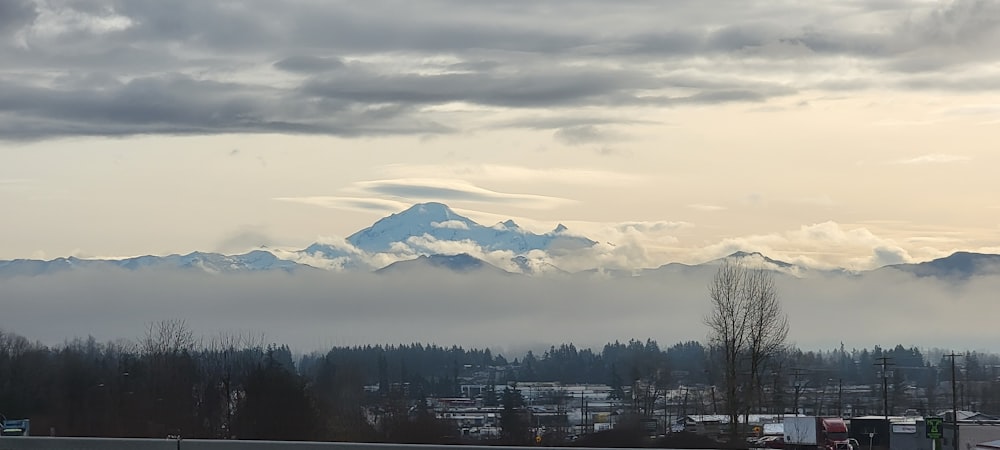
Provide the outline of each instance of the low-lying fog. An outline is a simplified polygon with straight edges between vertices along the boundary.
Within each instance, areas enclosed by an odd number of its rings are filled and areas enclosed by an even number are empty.
[[[209,337],[225,331],[264,333],[266,340],[306,352],[334,346],[417,342],[518,351],[570,342],[580,347],[598,347],[609,341],[653,338],[663,346],[686,340],[704,340],[708,331],[702,320],[708,311],[707,276],[672,274],[654,278],[608,279],[542,279],[513,276],[454,274],[438,271],[383,276],[366,274],[338,275],[329,273],[216,275],[178,271],[134,272],[78,272],[36,277],[18,277],[0,280],[0,328],[53,346],[71,338],[93,336],[100,341],[138,338],[150,322],[183,318],[197,335]],[[804,349],[833,349],[844,343],[848,348],[895,345],[965,349],[995,349],[998,335],[1000,277],[982,277],[956,283],[884,271],[866,274],[863,278],[835,277],[800,279],[778,278],[779,294],[791,321],[790,341]]]

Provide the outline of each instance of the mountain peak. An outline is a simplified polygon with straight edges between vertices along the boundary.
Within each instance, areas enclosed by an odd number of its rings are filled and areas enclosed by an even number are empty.
[[[568,228],[564,225],[561,223],[559,223],[553,231],[553,233],[561,233],[567,230]]]
[[[552,232],[540,235],[532,233],[521,228],[511,219],[491,227],[486,227],[456,213],[443,203],[429,202],[414,205],[404,211],[380,219],[371,226],[348,237],[347,241],[356,248],[371,253],[392,252],[404,245],[417,253],[434,253],[436,249],[425,245],[426,238],[412,243],[411,237],[429,238],[435,241],[471,242],[488,251],[507,250],[522,254],[532,250],[549,248],[555,242],[562,246],[571,245],[590,246],[595,243],[589,239],[559,234],[567,229],[561,225]]]
[[[737,251],[727,256],[727,258],[739,258],[752,257],[756,257],[767,258],[759,252],[753,252]]]
[[[417,203],[398,214],[398,215],[409,216],[413,215],[424,216],[431,218],[442,218],[446,220],[456,217],[461,217],[445,204],[436,202]]]
[[[791,269],[795,267],[795,265],[784,261],[773,259],[759,252],[748,252],[740,250],[733,253],[723,258],[713,261],[715,262],[719,262],[726,259],[748,259],[762,262],[768,264],[770,264],[782,269]]]

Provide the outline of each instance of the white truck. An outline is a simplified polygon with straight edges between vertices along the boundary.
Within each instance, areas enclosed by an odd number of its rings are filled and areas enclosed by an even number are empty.
[[[827,418],[810,416],[802,417],[785,417],[783,423],[784,433],[783,440],[785,449],[800,450],[851,450],[846,423],[840,418]]]

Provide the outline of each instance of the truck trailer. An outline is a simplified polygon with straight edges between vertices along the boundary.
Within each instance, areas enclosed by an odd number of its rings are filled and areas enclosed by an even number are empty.
[[[800,450],[852,450],[848,440],[848,429],[844,420],[840,418],[829,418],[810,416],[803,417],[785,417],[783,422],[784,432],[783,440],[785,449]]]

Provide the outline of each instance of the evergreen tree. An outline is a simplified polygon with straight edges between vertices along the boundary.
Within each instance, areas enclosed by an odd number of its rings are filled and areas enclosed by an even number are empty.
[[[503,390],[502,401],[503,409],[500,420],[500,424],[502,431],[502,437],[505,444],[512,445],[527,445],[531,443],[530,426],[523,396],[518,390],[508,387]]]

